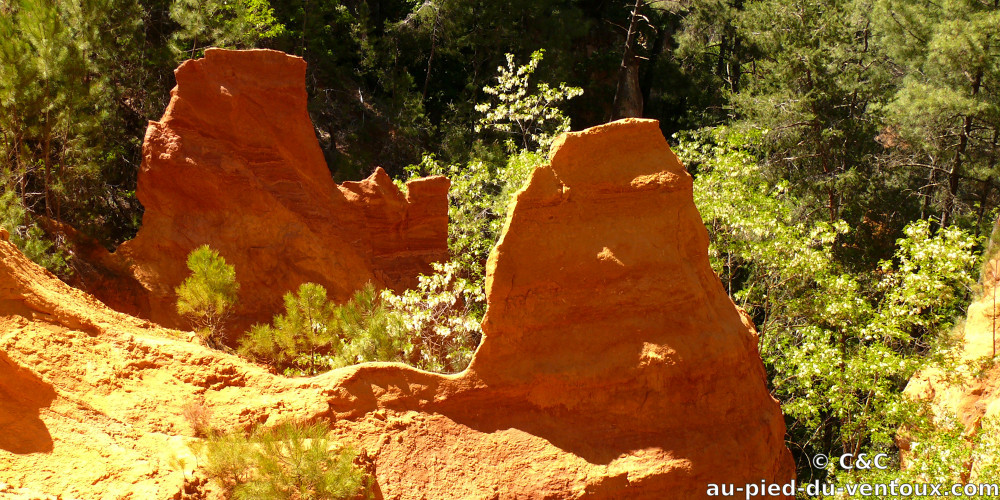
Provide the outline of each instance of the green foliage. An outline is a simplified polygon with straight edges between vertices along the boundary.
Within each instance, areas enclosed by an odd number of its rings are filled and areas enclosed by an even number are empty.
[[[207,47],[235,48],[239,49],[254,48],[260,41],[284,35],[285,27],[276,20],[275,14],[268,0],[173,0],[170,6],[170,17],[182,28],[173,34],[174,48],[183,59],[193,57]]]
[[[59,202],[65,199],[62,195],[69,187],[67,183],[85,183],[96,173],[88,157],[92,151],[85,138],[90,128],[100,122],[101,114],[87,120],[84,111],[98,103],[101,81],[87,78],[92,68],[86,53],[88,40],[75,10],[81,7],[73,2],[52,2],[32,0],[21,0],[14,15],[0,17],[0,94],[0,126],[4,140],[0,142],[0,157],[8,162],[5,167],[21,189],[22,201],[26,201],[28,180],[36,180],[41,188],[43,209],[48,216],[57,218],[60,211]]]
[[[958,485],[969,484],[996,484],[1000,479],[1000,442],[998,438],[1000,429],[995,418],[985,418],[979,430],[970,434],[955,415],[925,411],[914,418],[900,437],[906,442],[907,451],[903,452],[886,448],[869,451],[870,455],[881,452],[891,456],[890,467],[884,470],[873,468],[869,470],[841,470],[831,465],[829,480],[838,485],[851,483],[890,484],[891,480],[897,483]],[[913,496],[886,495],[879,498],[895,499],[913,498]],[[905,455],[906,468],[900,468],[900,455]],[[974,472],[975,476],[970,476],[970,470]]]
[[[1000,17],[996,2],[869,0],[693,0],[681,2],[641,2],[635,52],[645,117],[658,118],[666,131],[687,124],[729,124],[728,128],[682,133],[679,151],[696,177],[695,197],[711,233],[711,262],[734,299],[754,315],[773,388],[790,417],[790,436],[798,452],[888,445],[895,426],[914,419],[913,406],[899,397],[899,386],[934,353],[967,299],[973,241],[957,227],[984,235],[1000,204],[1000,96]],[[26,255],[54,270],[66,269],[62,254],[36,225],[42,215],[75,225],[110,247],[134,234],[142,210],[135,195],[143,129],[166,105],[178,56],[196,56],[206,46],[277,48],[306,58],[309,111],[331,170],[338,179],[355,178],[379,163],[400,178],[403,166],[424,159],[409,172],[450,176],[450,245],[453,262],[436,268],[416,289],[399,294],[363,289],[350,303],[333,307],[314,289],[299,293],[273,326],[256,326],[248,336],[256,357],[297,375],[368,360],[395,360],[445,372],[461,370],[478,341],[484,264],[499,235],[511,200],[543,158],[549,143],[572,119],[577,126],[603,123],[611,112],[625,35],[618,25],[631,17],[629,2],[441,0],[392,2],[221,0],[0,0],[0,221]],[[203,311],[216,316],[219,306],[203,297]]]
[[[328,441],[329,428],[324,424],[303,425],[286,423],[272,429],[259,428],[248,436],[238,431],[213,435],[204,441],[193,445],[194,450],[204,456],[203,472],[224,488],[233,499],[338,499],[369,498],[371,494],[368,476],[354,464],[357,453],[348,447],[335,447]]]
[[[294,373],[312,375],[331,367],[326,357],[321,359],[321,355],[339,350],[341,340],[339,335],[340,327],[336,306],[327,300],[326,288],[314,283],[303,283],[296,293],[289,292],[284,295],[285,314],[274,316],[273,326],[257,324],[241,341],[240,352],[267,362],[278,368]]]
[[[398,295],[389,290],[382,291],[382,297],[388,307],[400,317],[407,336],[415,346],[409,362],[420,368],[431,371],[450,373],[464,370],[471,361],[473,353],[480,343],[482,335],[480,323],[485,303],[485,296],[482,284],[458,276],[462,268],[460,263],[454,261],[447,263],[433,263],[434,274],[419,277],[419,288],[408,290]]]
[[[210,346],[221,348],[225,322],[236,302],[239,288],[236,278],[234,267],[226,263],[225,259],[207,245],[202,245],[188,254],[187,265],[192,274],[181,283],[174,291],[178,297],[176,307],[178,314],[187,317],[197,332]]]
[[[529,81],[543,58],[544,50],[539,50],[532,53],[530,60],[525,66],[515,66],[513,54],[506,54],[507,65],[497,67],[497,86],[484,86],[483,91],[494,98],[492,102],[477,104],[475,110],[483,115],[476,127],[476,131],[491,130],[515,136],[518,140],[517,146],[509,147],[512,151],[519,148],[525,151],[546,151],[557,135],[570,130],[570,119],[563,114],[557,106],[562,102],[583,94],[582,88],[566,86],[563,82],[556,88],[540,82],[534,90]]]
[[[887,172],[877,169],[872,160],[880,146],[874,139],[881,124],[876,105],[887,100],[890,82],[886,67],[879,64],[879,47],[870,43],[870,9],[865,3],[848,0],[762,0],[748,3],[735,22],[738,34],[761,55],[753,64],[753,75],[745,79],[740,93],[732,95],[733,104],[746,126],[769,131],[759,144],[765,159],[765,172],[772,182],[789,180],[787,187],[804,203],[799,210],[824,211],[806,215],[810,220],[823,219],[830,223],[843,219],[855,227],[870,212],[869,207],[891,197],[898,188]],[[878,192],[868,192],[870,185],[878,186]]]
[[[285,294],[285,314],[275,316],[273,326],[255,325],[241,341],[240,353],[268,364],[288,375],[313,375],[331,369],[372,361],[393,361],[407,363],[429,371],[454,372],[463,370],[468,364],[481,336],[478,322],[485,300],[481,286],[457,276],[458,263],[434,264],[435,274],[419,277],[419,288],[396,295],[390,289],[378,293],[371,283],[357,291],[349,302],[338,306],[327,300],[325,288],[313,283],[302,284],[296,294]]]
[[[541,153],[522,151],[505,158],[474,159],[465,164],[443,164],[430,155],[425,156],[421,164],[409,168],[411,175],[445,175],[452,181],[449,193],[449,246],[451,255],[461,266],[460,275],[482,282],[485,262],[501,233],[504,220],[515,195],[526,183],[535,168],[545,162],[545,156]]]
[[[97,236],[119,240],[133,231],[139,209],[133,193],[141,140],[139,135],[151,108],[163,108],[154,96],[165,96],[168,89],[157,89],[147,66],[155,60],[157,50],[144,47],[144,15],[136,0],[21,0],[11,3],[8,12],[0,16],[0,167],[28,211],[71,223]]]
[[[507,139],[504,152],[480,142],[474,148],[471,159],[464,163],[444,164],[431,155],[425,155],[421,163],[407,168],[411,176],[426,175],[446,175],[452,182],[449,194],[449,251],[461,268],[454,271],[481,284],[484,277],[484,266],[490,252],[500,236],[504,220],[514,196],[527,182],[535,168],[545,162],[547,149],[556,135],[569,130],[569,119],[555,105],[580,94],[579,89],[560,84],[558,90],[541,83],[533,93],[529,81],[542,57],[542,51],[536,51],[528,65],[515,68],[512,55],[508,54],[508,67],[498,67],[498,87],[485,87],[485,92],[496,97],[497,103],[482,103],[475,107],[482,115],[476,130],[483,128],[520,136],[520,146]]]
[[[273,326],[255,325],[241,341],[240,353],[269,364],[289,375],[314,375],[323,371],[369,361],[405,361],[412,347],[404,332],[399,317],[387,309],[373,285],[369,284],[357,291],[348,303],[340,305],[328,301],[325,288],[315,283],[304,283],[295,294],[289,292],[284,297],[286,313],[274,317]]]
[[[794,210],[802,204],[782,185],[768,182],[750,151],[759,135],[745,135],[722,128],[684,137],[677,149],[680,156],[697,170],[695,181],[696,202],[710,231],[712,262],[732,295],[755,319],[760,331],[761,353],[785,415],[791,419],[788,428],[793,447],[810,455],[819,452],[834,456],[871,447],[890,447],[898,427],[912,420],[917,408],[900,392],[907,379],[928,360],[927,354],[942,343],[969,298],[975,264],[975,240],[958,228],[944,228],[933,234],[927,221],[911,223],[898,243],[894,258],[868,273],[851,273],[835,260],[833,246],[838,236],[849,230],[842,221],[814,223],[797,217]]]
[[[976,280],[973,273],[978,261],[974,251],[976,242],[972,237],[957,227],[940,228],[936,234],[931,233],[930,224],[926,221],[917,221],[904,228],[905,237],[899,240],[895,266],[889,262],[883,262],[881,266],[883,276],[879,286],[884,295],[879,328],[894,331],[896,336],[916,335],[921,338],[949,330],[953,325],[954,318],[963,316],[971,294],[971,289]]]
[[[57,274],[65,274],[69,270],[64,252],[60,249],[55,249],[53,243],[47,240],[41,228],[34,224],[27,223],[25,211],[13,190],[9,190],[0,193],[0,228],[6,229],[10,236],[10,241],[21,250],[24,255],[36,263]]]
[[[1000,48],[996,42],[1000,34],[1000,4],[959,0],[928,3],[881,0],[874,2],[875,33],[897,67],[901,77],[891,101],[885,107],[891,144],[887,161],[922,179],[921,194],[926,197],[925,213],[936,209],[945,223],[957,217],[966,226],[975,224],[982,231],[989,222],[983,216],[989,192],[981,190],[1000,175],[996,151],[1000,122],[1000,92],[996,89],[1000,78]]]
[[[407,362],[412,356],[413,348],[412,337],[408,336],[400,316],[393,311],[390,305],[384,298],[387,291],[378,294],[373,285],[369,284],[355,293],[351,301],[336,308],[341,327],[341,336],[344,340],[343,347],[334,359],[334,366],[343,366],[373,361],[394,361]]]

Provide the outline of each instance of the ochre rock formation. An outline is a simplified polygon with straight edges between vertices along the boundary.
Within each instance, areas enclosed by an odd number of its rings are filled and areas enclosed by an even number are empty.
[[[138,236],[117,248],[116,257],[128,266],[147,292],[124,298],[115,288],[98,283],[87,289],[116,309],[135,313],[168,327],[188,326],[176,315],[174,290],[189,273],[185,265],[187,253],[203,244],[209,244],[234,266],[241,289],[238,306],[230,324],[230,333],[239,333],[255,322],[269,322],[281,309],[281,295],[308,281],[324,284],[333,300],[343,301],[369,281],[381,287],[404,289],[415,285],[418,274],[430,272],[430,262],[447,258],[448,180],[439,176],[409,182],[404,195],[380,168],[366,180],[337,186],[329,173],[308,115],[305,82],[306,63],[300,58],[269,50],[235,51],[208,49],[203,59],[185,61],[175,72],[176,83],[169,106],[160,121],[148,124],[136,193],[145,210]]]
[[[788,482],[795,473],[778,404],[769,395],[753,329],[747,327],[708,264],[708,236],[692,201],[692,180],[667,146],[654,120],[626,120],[563,136],[554,147],[551,165],[538,168],[510,211],[502,238],[489,259],[487,290],[489,305],[482,342],[469,369],[457,375],[437,375],[393,363],[371,363],[337,370],[312,378],[288,379],[155,326],[110,311],[85,294],[71,289],[24,259],[8,242],[0,246],[0,335],[3,417],[0,435],[24,436],[0,443],[0,481],[21,488],[88,498],[167,498],[181,490],[183,473],[170,465],[170,455],[185,455],[192,431],[180,416],[183,406],[195,400],[212,409],[215,425],[229,429],[296,419],[330,421],[337,440],[353,443],[371,458],[382,497],[404,499],[609,498],[705,498],[708,483]]]
[[[907,385],[905,392],[915,398],[930,402],[935,412],[941,416],[955,416],[965,427],[965,434],[970,437],[979,431],[985,418],[1000,422],[1000,366],[994,364],[977,376],[975,367],[992,358],[1000,348],[1000,253],[984,266],[981,295],[970,307],[961,334],[958,364],[965,373],[958,373],[935,366],[922,370],[913,376]],[[898,441],[905,451],[909,446],[908,438],[904,433]],[[969,463],[971,479],[975,479],[976,463]],[[1000,235],[1000,220],[996,232]],[[995,351],[993,342],[997,342]]]

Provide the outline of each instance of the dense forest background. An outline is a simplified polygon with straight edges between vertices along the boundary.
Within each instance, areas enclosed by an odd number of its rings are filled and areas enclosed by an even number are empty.
[[[789,445],[800,459],[814,453],[894,447],[895,431],[921,417],[900,395],[907,379],[935,356],[976,291],[976,265],[988,243],[1000,201],[1000,0],[368,0],[0,0],[0,220],[29,255],[63,273],[72,273],[71,249],[43,233],[46,218],[69,223],[111,248],[135,235],[143,211],[134,194],[145,124],[163,113],[178,62],[200,55],[206,47],[270,48],[305,57],[311,116],[332,175],[339,180],[359,179],[380,165],[396,178],[443,172],[454,180],[452,246],[458,263],[449,269],[475,282],[499,228],[509,196],[543,158],[552,135],[570,124],[576,130],[627,116],[655,118],[696,179],[696,198],[712,237],[712,261],[735,301],[751,313],[761,333],[762,355],[789,421]]]
[[[144,125],[164,111],[176,64],[210,46],[274,48],[306,58],[312,118],[332,171],[338,179],[358,179],[379,164],[396,177],[428,153],[447,163],[467,161],[477,145],[495,139],[475,133],[476,109],[508,52],[523,64],[538,48],[547,51],[535,74],[536,82],[565,83],[585,90],[563,108],[577,130],[626,115],[660,119],[665,134],[724,124],[767,131],[754,147],[770,178],[781,179],[808,204],[807,218],[846,221],[855,231],[859,264],[887,257],[906,223],[919,218],[963,226],[981,235],[998,205],[998,74],[997,3],[983,0],[915,1],[623,0],[463,1],[454,0],[304,1],[73,0],[0,2],[0,154],[3,186],[15,186],[20,204],[30,212],[71,222],[111,247],[134,234],[142,210],[133,197]]]

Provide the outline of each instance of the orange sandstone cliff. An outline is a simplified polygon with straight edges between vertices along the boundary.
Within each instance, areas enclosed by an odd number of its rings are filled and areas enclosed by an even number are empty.
[[[509,212],[502,238],[489,259],[484,339],[469,369],[457,375],[432,374],[398,364],[370,362],[309,378],[288,379],[181,337],[187,336],[111,311],[87,295],[67,287],[0,240],[0,437],[0,482],[19,488],[81,498],[169,498],[181,490],[184,473],[169,457],[185,455],[193,432],[180,416],[185,403],[199,401],[212,410],[215,425],[229,429],[296,419],[330,421],[338,440],[353,443],[370,457],[383,498],[554,498],[703,498],[708,482],[787,482],[795,473],[778,404],[769,396],[755,338],[708,264],[708,236],[693,203],[691,178],[669,149],[654,120],[625,120],[563,136],[554,146],[550,165],[537,169]]]
[[[336,185],[329,172],[308,115],[305,82],[306,63],[300,58],[269,50],[235,51],[208,49],[203,59],[185,61],[175,72],[176,82],[169,105],[160,121],[148,124],[136,193],[145,210],[137,237],[121,245],[114,254],[144,287],[144,293],[125,295],[97,279],[89,290],[117,310],[138,314],[170,328],[188,326],[176,315],[174,289],[187,276],[186,255],[196,247],[208,243],[235,267],[241,288],[238,305],[230,324],[230,333],[239,333],[255,322],[268,322],[281,308],[281,295],[308,281],[324,284],[333,300],[344,301],[367,282],[398,289],[414,286],[418,274],[430,272],[430,262],[447,258],[448,180],[440,176],[410,181],[404,195],[380,168],[366,180]]]

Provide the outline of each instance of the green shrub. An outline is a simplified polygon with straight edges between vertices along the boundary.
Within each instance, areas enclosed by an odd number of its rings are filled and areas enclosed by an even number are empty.
[[[917,408],[901,391],[909,378],[953,340],[948,334],[968,303],[976,261],[975,238],[952,225],[933,231],[930,222],[919,220],[906,225],[893,258],[866,272],[853,270],[836,260],[837,241],[851,231],[844,221],[812,222],[798,211],[806,204],[791,193],[786,183],[769,181],[752,153],[761,133],[720,128],[682,135],[675,151],[695,173],[694,198],[711,237],[708,257],[732,298],[754,318],[759,333],[761,357],[768,372],[772,390],[788,420],[789,441],[806,456],[823,453],[829,456],[892,447],[899,427],[913,422]],[[820,472],[801,462],[803,479]]]
[[[241,342],[240,353],[270,365],[288,375],[313,375],[331,369],[369,361],[406,361],[412,350],[399,315],[387,309],[373,284],[369,284],[357,291],[347,304],[336,305],[327,300],[327,292],[322,286],[314,283],[306,283],[294,294],[290,292],[284,296],[286,313],[275,317],[272,325],[254,325]]]
[[[455,261],[447,263],[433,263],[434,274],[419,277],[418,289],[408,290],[398,295],[389,290],[384,290],[381,295],[387,306],[401,318],[401,323],[414,346],[413,353],[407,361],[422,369],[440,372],[457,372],[467,368],[482,337],[480,325],[485,296],[481,283],[460,277],[461,264]]]
[[[419,288],[398,294],[386,289],[379,294],[371,283],[357,291],[348,303],[336,305],[327,300],[326,289],[314,283],[303,284],[296,293],[285,294],[285,313],[274,317],[273,325],[254,325],[241,342],[239,353],[269,365],[287,375],[314,375],[323,371],[364,362],[381,361],[403,362],[429,371],[458,372],[468,365],[481,337],[479,319],[485,299],[481,285],[457,276],[458,263],[434,264],[435,274],[419,277]]]
[[[372,361],[390,361],[407,362],[412,356],[414,346],[409,338],[402,317],[395,311],[388,308],[384,296],[379,294],[373,285],[369,284],[355,293],[351,301],[336,308],[340,322],[343,347],[332,362],[336,367]]]
[[[188,319],[194,327],[196,332],[212,347],[221,347],[224,323],[236,302],[239,285],[236,281],[234,267],[226,263],[225,259],[207,245],[203,245],[190,253],[187,259],[187,266],[192,274],[174,290],[177,296],[177,312]]]
[[[203,472],[225,490],[234,499],[334,499],[370,498],[370,480],[364,472],[353,464],[358,454],[349,447],[333,447],[327,438],[330,428],[325,424],[304,425],[287,423],[272,429],[258,429],[248,435],[241,432],[217,434],[193,445],[194,451],[204,457]]]
[[[273,326],[256,324],[241,341],[239,352],[291,373],[313,375],[331,367],[326,354],[338,351],[340,346],[339,332],[340,326],[336,306],[327,300],[326,288],[314,283],[303,283],[296,293],[289,292],[284,295],[285,313],[274,317]]]
[[[18,199],[14,190],[6,190],[0,194],[0,227],[6,229],[10,235],[10,241],[27,257],[36,263],[56,274],[66,274],[69,270],[66,260],[66,255],[62,250],[54,248],[54,244],[46,239],[43,230],[27,220],[27,212]]]

